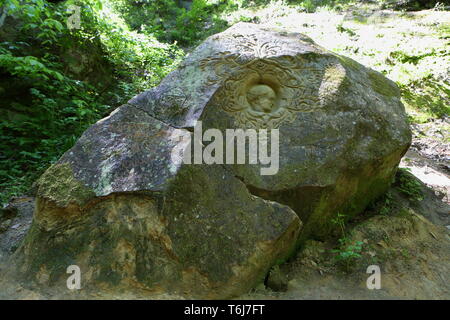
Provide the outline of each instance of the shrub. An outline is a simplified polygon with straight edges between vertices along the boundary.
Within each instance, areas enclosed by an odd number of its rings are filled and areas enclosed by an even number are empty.
[[[19,1],[15,0],[6,0],[3,7],[7,14],[5,25],[8,30],[0,34],[0,115],[3,119],[0,123],[0,202],[5,203],[11,195],[23,193],[37,176],[66,151],[89,125],[106,115],[116,106],[125,102],[140,91],[155,85],[177,64],[183,55],[182,51],[174,46],[160,43],[153,37],[131,31],[125,23],[107,7],[102,6],[102,2],[91,0],[78,1],[55,5],[42,0]],[[81,5],[80,29],[67,29],[67,4]]]

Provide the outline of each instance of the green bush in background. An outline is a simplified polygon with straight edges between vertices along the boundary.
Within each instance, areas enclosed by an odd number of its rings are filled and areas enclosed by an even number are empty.
[[[139,92],[157,84],[182,58],[183,52],[175,46],[160,43],[152,36],[131,31],[125,23],[108,7],[111,3],[90,0],[70,1],[56,5],[43,0],[20,1],[16,0],[5,0],[1,8],[7,15],[0,33],[0,143],[0,202],[5,203],[11,196],[25,192],[37,176],[74,144],[76,140],[87,127]],[[70,3],[81,7],[80,29],[68,29],[67,20],[72,13],[66,9]]]

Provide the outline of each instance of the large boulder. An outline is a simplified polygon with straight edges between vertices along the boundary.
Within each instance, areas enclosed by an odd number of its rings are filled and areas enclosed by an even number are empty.
[[[167,76],[160,85],[139,95],[87,130],[73,147],[38,180],[36,209],[32,226],[22,246],[15,256],[20,274],[44,285],[65,285],[68,265],[77,265],[81,268],[83,288],[142,288],[146,290],[173,292],[190,297],[225,298],[243,293],[262,280],[270,268],[288,258],[304,239],[327,237],[333,228],[332,219],[338,212],[351,216],[363,210],[365,206],[385,191],[391,182],[401,157],[409,147],[411,136],[398,88],[382,75],[351,60],[328,52],[303,35],[268,30],[256,25],[240,23],[222,33],[209,38],[188,56],[178,69]],[[246,143],[249,160],[239,164],[220,160],[217,147],[213,157],[196,164],[189,164],[191,143],[197,134],[214,128],[215,143],[220,134],[236,128],[278,132],[279,140],[277,161],[270,164],[259,159],[256,163],[248,163],[256,149]],[[276,156],[276,134],[258,141]],[[224,143],[225,152],[238,151],[236,146]],[[202,144],[210,146],[204,136]]]

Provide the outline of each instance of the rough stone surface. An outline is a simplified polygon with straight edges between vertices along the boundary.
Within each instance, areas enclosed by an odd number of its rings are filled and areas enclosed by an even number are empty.
[[[21,197],[13,199],[5,208],[0,209],[0,262],[7,259],[12,254],[13,254],[20,244],[27,232],[31,224],[34,210],[34,198],[30,197]]]
[[[363,210],[366,205],[385,191],[390,184],[400,159],[410,145],[411,135],[397,86],[382,75],[347,58],[330,53],[302,35],[269,30],[250,24],[240,23],[222,33],[209,38],[188,56],[178,69],[167,76],[159,86],[137,96],[86,131],[73,148],[43,175],[37,184],[37,205],[32,228],[15,258],[21,273],[43,285],[65,285],[67,265],[78,264],[84,274],[83,284],[86,288],[137,287],[154,291],[174,292],[191,297],[222,298],[241,294],[263,280],[269,269],[287,258],[304,239],[327,237],[332,227],[330,221],[338,211],[352,216]],[[186,151],[183,138],[189,137],[200,119],[204,129],[215,128],[224,131],[229,128],[279,129],[280,168],[276,175],[260,175],[262,164],[204,164],[190,165],[172,161],[174,150]]]
[[[283,292],[287,291],[288,287],[288,279],[286,275],[278,266],[273,267],[268,274],[266,281],[266,287],[276,292]]]

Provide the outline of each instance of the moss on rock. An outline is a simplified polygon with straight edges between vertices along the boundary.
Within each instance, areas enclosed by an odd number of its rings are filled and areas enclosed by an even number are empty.
[[[60,164],[56,164],[52,166],[41,176],[37,182],[38,191],[37,196],[51,201],[60,207],[65,207],[70,203],[74,203],[80,206],[82,206],[95,196],[95,192],[88,188],[74,177],[73,172],[69,164],[65,163]]]

